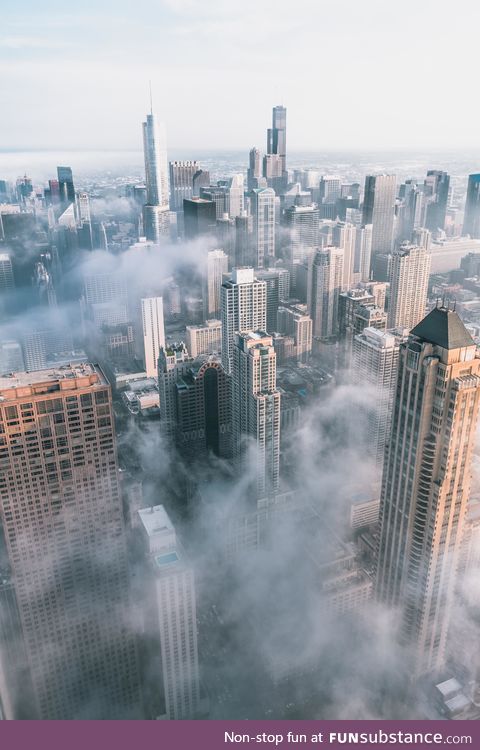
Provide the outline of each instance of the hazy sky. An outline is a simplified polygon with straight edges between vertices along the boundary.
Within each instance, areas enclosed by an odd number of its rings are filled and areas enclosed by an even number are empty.
[[[141,122],[148,107],[148,78],[152,79],[155,112],[166,123],[170,147],[263,147],[273,104],[284,103],[288,109],[288,144],[291,149],[479,147],[478,33],[480,28],[480,3],[476,0],[266,0],[86,0],[70,5],[63,0],[0,0],[0,148],[141,148]]]

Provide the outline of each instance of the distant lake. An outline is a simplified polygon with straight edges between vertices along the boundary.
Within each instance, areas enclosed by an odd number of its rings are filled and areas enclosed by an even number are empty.
[[[324,174],[333,173],[346,179],[363,181],[365,174],[376,172],[388,172],[397,174],[400,180],[409,177],[423,177],[429,168],[444,169],[453,176],[463,180],[468,173],[480,171],[480,150],[476,153],[452,150],[448,151],[416,152],[403,150],[391,151],[292,151],[288,151],[288,165],[290,169],[314,168]],[[0,179],[14,180],[25,173],[37,184],[42,184],[55,177],[57,164],[71,166],[75,176],[81,180],[99,178],[143,178],[144,171],[142,150],[111,151],[107,150],[0,150]],[[236,172],[246,172],[248,161],[248,149],[180,149],[171,147],[168,154],[169,160],[198,160],[201,167],[210,171],[213,180],[227,177]]]

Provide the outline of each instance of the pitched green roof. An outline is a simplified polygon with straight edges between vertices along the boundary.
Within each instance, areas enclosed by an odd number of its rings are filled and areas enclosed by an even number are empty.
[[[435,307],[428,314],[419,324],[412,329],[411,333],[421,339],[446,349],[452,349],[461,348],[474,345],[474,341],[456,311],[443,307]]]

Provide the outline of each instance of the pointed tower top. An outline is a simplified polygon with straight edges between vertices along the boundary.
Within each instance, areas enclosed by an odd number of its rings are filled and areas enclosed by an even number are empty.
[[[476,345],[456,311],[443,305],[434,307],[426,317],[412,329],[411,334],[419,338],[448,350],[466,347]]]

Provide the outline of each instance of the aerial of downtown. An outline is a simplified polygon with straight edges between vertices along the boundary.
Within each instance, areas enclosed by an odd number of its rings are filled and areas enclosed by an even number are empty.
[[[480,10],[473,0],[328,2],[155,0],[66,3],[2,0],[0,10],[0,719],[8,720],[190,720],[270,722],[362,720],[447,722],[480,719],[480,152],[477,42]]]

